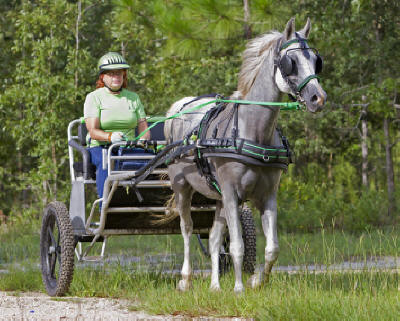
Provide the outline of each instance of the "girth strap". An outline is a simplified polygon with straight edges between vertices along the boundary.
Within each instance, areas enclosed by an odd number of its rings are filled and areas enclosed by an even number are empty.
[[[238,138],[234,140],[230,138],[219,138],[215,139],[205,139],[199,140],[198,145],[201,155],[206,153],[210,156],[213,152],[223,154],[228,153],[242,155],[254,158],[263,162],[264,163],[282,163],[288,165],[291,161],[291,152],[287,144],[287,138],[283,139],[284,146],[272,146],[262,145],[242,138]]]

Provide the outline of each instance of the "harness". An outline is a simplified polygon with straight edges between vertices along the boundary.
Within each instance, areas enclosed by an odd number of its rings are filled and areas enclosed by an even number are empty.
[[[226,127],[223,131],[224,135],[233,120],[231,133],[231,137],[216,138],[218,131],[217,125],[210,137],[206,137],[210,126],[226,107],[227,103],[223,102],[210,109],[204,116],[197,127],[186,137],[185,141],[187,145],[195,146],[194,159],[200,175],[205,177],[206,180],[211,187],[220,192],[219,184],[212,173],[209,157],[218,157],[234,159],[242,163],[247,164],[266,167],[272,167],[287,170],[289,164],[293,162],[289,143],[286,137],[278,130],[279,135],[283,144],[279,146],[274,146],[264,145],[244,138],[240,138],[238,130],[238,114],[239,106],[244,103],[235,103],[232,108],[232,112],[228,116]],[[205,97],[201,96],[186,104]]]

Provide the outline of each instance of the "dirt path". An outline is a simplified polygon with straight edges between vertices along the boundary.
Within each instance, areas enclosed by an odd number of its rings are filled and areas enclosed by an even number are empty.
[[[137,312],[129,311],[128,307],[133,303],[127,300],[95,298],[84,298],[66,297],[54,299],[42,293],[19,293],[17,296],[7,292],[0,292],[0,321],[117,321],[172,320],[176,321],[181,320],[197,320],[206,321],[211,320],[228,321],[234,321],[245,320],[241,318],[211,318],[207,317],[191,318],[180,316],[162,315],[164,316],[155,316],[149,315],[143,312]]]

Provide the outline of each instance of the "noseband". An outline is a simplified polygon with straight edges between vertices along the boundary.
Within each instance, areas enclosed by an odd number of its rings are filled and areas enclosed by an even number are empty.
[[[322,71],[323,62],[322,58],[318,53],[316,49],[308,47],[305,39],[300,37],[296,31],[296,38],[277,46],[276,56],[274,62],[274,75],[277,69],[279,69],[283,78],[290,88],[295,95],[297,101],[304,104],[304,100],[301,96],[301,92],[304,87],[313,79],[319,79],[318,73]],[[288,77],[293,73],[294,67],[294,62],[292,58],[288,55],[288,51],[293,51],[295,50],[301,50],[305,51],[312,50],[315,54],[317,58],[316,63],[315,70],[315,74],[309,75],[297,85]],[[287,50],[283,56],[280,55],[280,52],[288,47],[294,43],[300,43],[301,47]]]

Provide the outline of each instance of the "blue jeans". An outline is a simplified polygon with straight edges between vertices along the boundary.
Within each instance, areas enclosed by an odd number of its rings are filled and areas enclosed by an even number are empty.
[[[88,149],[91,157],[91,163],[96,166],[96,184],[98,196],[101,198],[103,197],[104,184],[106,179],[108,175],[108,169],[103,169],[102,160],[102,151],[104,148],[100,146],[96,146]],[[115,164],[117,168],[124,170],[136,170],[146,165],[150,160],[131,160],[129,161],[124,161],[123,163],[118,161]],[[147,151],[147,152],[140,148],[136,148],[133,150],[128,149],[124,151],[120,150],[111,152],[113,156],[130,154],[138,156],[144,155],[142,156],[154,155],[154,153]]]
[[[104,183],[108,175],[108,171],[107,169],[103,169],[102,160],[102,153],[103,147],[99,146],[98,146],[87,149],[89,151],[91,158],[91,163],[95,165],[96,167],[96,184],[98,196],[101,198],[103,197]]]

